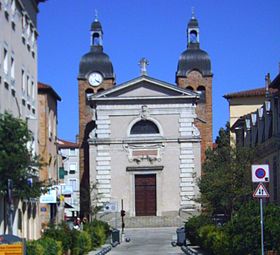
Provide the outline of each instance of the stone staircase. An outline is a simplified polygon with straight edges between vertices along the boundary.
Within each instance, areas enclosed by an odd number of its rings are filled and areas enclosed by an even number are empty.
[[[136,216],[138,217],[133,217],[125,218],[125,226],[128,228],[142,228],[157,227],[179,227],[183,225],[184,224],[182,220],[179,216]]]
[[[126,216],[124,217],[125,227],[128,228],[143,228],[164,227],[179,227],[183,226],[186,220],[177,215],[175,216],[138,216],[132,217]],[[97,218],[99,218],[99,219],[107,222],[113,227],[121,228],[121,218],[119,214],[115,215],[111,214],[104,214]],[[116,218],[117,215],[117,220]]]

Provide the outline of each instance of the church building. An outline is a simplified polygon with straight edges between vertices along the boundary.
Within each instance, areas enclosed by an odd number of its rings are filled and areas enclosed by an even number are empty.
[[[96,17],[91,26],[91,50],[81,58],[78,79],[79,103],[79,126],[81,215],[89,216],[92,205],[104,205],[116,202],[120,211],[122,205],[126,213],[126,219],[130,226],[136,226],[132,219],[150,216],[151,225],[174,225],[178,224],[181,212],[194,213],[200,209],[200,205],[194,200],[199,196],[197,180],[201,175],[201,163],[204,159],[205,149],[212,146],[212,76],[210,59],[207,53],[200,49],[198,20],[193,15],[187,26],[187,48],[180,56],[177,67],[175,85],[149,76],[146,69],[147,61],[144,57],[140,62],[141,70],[140,76],[120,84],[116,84],[115,75],[112,62],[107,54],[103,50],[103,32],[101,24]]]

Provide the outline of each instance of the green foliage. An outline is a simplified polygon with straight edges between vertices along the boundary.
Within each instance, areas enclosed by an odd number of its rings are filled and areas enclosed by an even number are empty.
[[[27,255],[44,255],[44,247],[37,241],[27,241],[26,243],[26,247]]]
[[[55,240],[51,238],[47,237],[45,237],[43,238],[38,240],[38,242],[44,249],[44,255],[46,254],[49,255],[62,255],[60,254],[59,253],[61,249],[61,245],[59,248],[59,243]]]
[[[186,224],[186,228],[187,238],[194,244],[200,245],[203,249],[207,250],[210,254],[221,255],[227,254],[228,255],[237,255],[259,254],[261,238],[260,229],[260,210],[258,201],[250,201],[242,206],[234,215],[226,225],[218,227],[208,222],[211,221],[203,216],[192,217]],[[280,252],[280,241],[279,237],[280,233],[280,225],[276,223],[279,221],[280,213],[280,207],[273,204],[264,205],[264,226],[265,250],[272,250]]]
[[[76,243],[72,253],[74,255],[82,255],[86,254],[92,249],[91,238],[88,232],[82,231],[83,232],[79,232],[78,235]]]
[[[229,223],[225,226],[225,230],[231,238],[230,248],[235,251],[235,254],[240,254],[257,253],[260,249],[260,212],[259,203],[256,201],[251,201],[242,207]],[[280,230],[280,226],[276,223],[279,221],[280,213],[280,207],[271,203],[266,206],[264,206],[264,226],[265,248],[267,250],[274,250],[280,252],[280,242],[279,238]]]
[[[27,122],[21,119],[15,118],[10,114],[6,113],[0,115],[0,177],[1,175],[0,184],[0,192],[6,192],[8,179],[13,179],[13,188],[15,195],[21,198],[40,197],[42,183],[38,181],[33,181],[33,185],[31,188],[28,184],[28,179],[39,171],[34,169],[39,168],[39,162],[38,157],[32,155],[32,151],[28,143],[32,141],[31,133],[28,129]]]
[[[45,231],[43,237],[51,238],[55,240],[60,241],[62,245],[63,252],[67,252],[69,249],[73,248],[73,243],[75,243],[75,241],[77,233],[75,230],[71,230],[68,225],[64,222],[61,223],[57,225],[51,224],[50,224],[48,228]]]
[[[195,216],[190,218],[185,224],[186,239],[187,238],[193,244],[200,244],[200,241],[197,230],[201,228],[201,227],[212,223],[211,219],[208,216],[204,215],[198,215],[200,216]]]
[[[84,231],[88,232],[90,236],[93,249],[100,246],[104,244],[108,236],[110,231],[109,229],[109,225],[106,223],[102,221],[95,220],[92,222],[88,223],[84,225]]]
[[[201,247],[202,247],[209,252],[214,255],[220,255],[229,254],[230,251],[228,249],[229,243],[228,245],[229,241],[228,235],[223,231],[223,229],[218,227],[214,225],[206,225],[201,227],[198,231],[198,235],[201,243]]]
[[[229,127],[228,124],[226,129],[220,128],[219,135],[216,139],[216,147],[212,150],[207,150],[206,155],[206,159],[203,165],[203,174],[198,184],[201,192],[201,202],[211,216],[214,213],[222,213],[230,217],[236,211],[240,208],[243,203],[251,199],[252,186],[250,178],[251,174],[250,168],[254,157],[254,151],[250,148],[235,148],[230,145],[230,138]]]

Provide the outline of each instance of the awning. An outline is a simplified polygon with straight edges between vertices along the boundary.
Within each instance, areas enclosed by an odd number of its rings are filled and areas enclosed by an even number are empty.
[[[64,208],[71,209],[75,208],[74,207],[68,203],[66,202],[64,202]]]

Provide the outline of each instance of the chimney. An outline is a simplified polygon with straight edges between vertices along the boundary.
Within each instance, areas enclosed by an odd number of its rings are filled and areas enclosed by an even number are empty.
[[[77,133],[76,138],[76,143],[79,144],[79,135]]]

